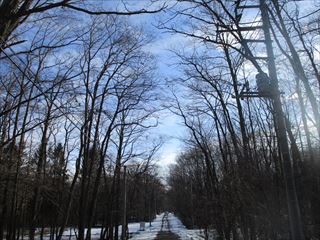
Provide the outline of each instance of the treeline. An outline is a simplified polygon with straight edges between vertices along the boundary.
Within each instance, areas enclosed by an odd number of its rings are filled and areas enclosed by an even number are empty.
[[[315,4],[312,9],[302,4],[284,1],[265,1],[268,15],[269,30],[271,35],[281,94],[282,107],[285,115],[286,133],[290,149],[290,171],[283,174],[287,169],[283,157],[283,149],[279,148],[278,130],[272,92],[262,92],[256,85],[256,75],[268,73],[268,61],[272,61],[266,52],[265,33],[261,26],[267,23],[262,21],[260,9],[264,1],[182,1],[179,9],[174,12],[174,18],[184,24],[178,25],[165,23],[160,27],[193,39],[194,47],[174,50],[183,76],[174,80],[179,91],[173,91],[172,102],[169,106],[172,112],[179,116],[189,133],[185,138],[185,150],[178,156],[176,164],[172,166],[168,180],[170,188],[169,197],[176,212],[187,226],[206,229],[209,233],[214,231],[218,239],[320,239],[320,191],[319,179],[320,175],[319,142],[320,137],[319,112],[319,45],[319,5]],[[298,200],[297,211],[300,215],[293,216],[288,207],[294,201],[286,196],[288,189],[295,192]],[[288,224],[294,217],[301,226],[304,236],[297,238],[293,234],[297,231]],[[286,186],[284,179],[287,175],[294,178],[294,186]],[[272,90],[271,82],[265,82]]]
[[[63,1],[6,1],[0,1],[0,162],[0,239],[14,240],[19,239],[39,239],[50,233],[50,239],[61,240],[66,229],[75,229],[77,239],[91,239],[91,228],[97,226],[101,228],[101,239],[118,239],[119,225],[123,224],[125,214],[127,221],[150,221],[163,206],[164,187],[157,173],[155,162],[162,139],[149,137],[149,130],[157,126],[157,113],[158,109],[157,82],[154,73],[154,57],[142,49],[150,41],[141,29],[130,25],[125,18],[118,16],[158,12],[162,8],[138,9],[123,8],[125,11],[115,11],[83,2]]]

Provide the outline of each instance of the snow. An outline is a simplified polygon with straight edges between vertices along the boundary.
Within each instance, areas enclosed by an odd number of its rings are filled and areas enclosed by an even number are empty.
[[[131,236],[130,240],[151,240],[156,238],[158,232],[163,231],[170,231],[179,236],[181,240],[205,240],[204,235],[202,230],[196,229],[191,230],[187,229],[177,217],[172,213],[163,213],[156,216],[156,217],[152,222],[150,227],[149,222],[145,222],[145,230],[143,231],[140,230],[140,223],[129,223],[128,225],[129,235]],[[66,229],[63,235],[63,240],[67,240],[71,239],[72,240],[76,239],[76,235],[77,233],[75,229]],[[91,233],[91,239],[94,240],[99,239],[100,237],[101,228],[92,228]],[[45,235],[43,240],[49,240],[49,235]],[[119,228],[119,236],[121,236],[121,225]]]
[[[192,229],[190,230],[185,227],[182,223],[179,218],[177,218],[174,214],[170,213],[168,215],[168,219],[170,226],[170,230],[174,233],[178,235],[181,239],[182,240],[201,240],[205,239],[204,236],[203,231],[202,231],[198,229]]]
[[[146,226],[145,231],[139,231],[139,228],[136,230],[130,226],[132,224],[128,224],[129,232],[130,233],[134,236],[133,237],[129,239],[136,240],[150,240],[155,239],[157,234],[160,230],[161,229],[162,221],[164,214],[164,213],[161,214],[157,215],[156,217],[151,224],[151,227],[149,227],[149,223],[146,223]]]
[[[180,237],[181,240],[202,240],[204,239],[204,235],[202,231],[197,229],[195,230],[188,230],[176,216],[172,213],[168,213],[168,224],[164,224],[162,229],[161,228],[162,224],[162,220],[165,214],[163,213],[159,215],[158,215],[152,223],[152,227],[150,228],[146,228],[146,231],[140,231],[133,235],[132,240],[150,240],[155,239],[158,232],[162,230],[162,231],[170,231],[176,234]]]

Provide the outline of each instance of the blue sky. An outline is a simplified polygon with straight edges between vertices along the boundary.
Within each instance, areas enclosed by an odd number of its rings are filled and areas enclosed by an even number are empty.
[[[176,69],[174,56],[168,49],[182,49],[182,47],[193,47],[193,43],[190,44],[190,40],[183,36],[175,34],[171,34],[158,29],[155,27],[158,22],[168,17],[168,11],[165,11],[158,14],[152,14],[138,15],[129,17],[129,21],[134,24],[139,26],[143,26],[145,32],[153,36],[153,41],[146,48],[146,50],[154,54],[158,60],[158,70],[159,80],[162,81],[176,77],[179,73]],[[159,157],[160,159],[159,166],[167,166],[174,163],[175,158],[183,149],[183,143],[178,139],[186,136],[186,129],[182,126],[180,118],[168,112],[161,113],[159,126],[150,133],[153,134],[159,134],[165,136],[166,142],[162,149]],[[132,1],[124,1],[129,3],[128,8],[132,9],[145,8],[151,0],[134,0]],[[314,0],[310,1],[302,1],[302,4],[295,2],[292,4],[299,4],[300,10],[303,12],[302,15],[311,10],[310,8]],[[249,21],[253,18],[257,16],[257,12],[249,12],[247,11],[244,17],[249,19]],[[153,6],[161,5],[165,2],[172,5],[174,1],[157,0]],[[122,1],[114,1],[119,9],[123,8]]]
[[[156,27],[159,22],[160,21],[168,18],[168,11],[164,11],[156,14],[140,14],[127,17],[130,24],[137,26],[138,28],[142,28],[144,33],[149,36],[152,40],[149,44],[145,46],[145,51],[149,52],[155,56],[157,60],[157,65],[156,76],[160,82],[160,84],[164,90],[164,94],[169,94],[169,88],[166,92],[166,80],[176,77],[179,73],[176,69],[174,55],[168,50],[188,45],[188,40],[184,37],[180,35],[168,33],[161,30]],[[185,134],[186,130],[181,123],[181,119],[173,114],[169,111],[165,110],[159,113],[159,125],[154,129],[150,130],[150,138],[161,136],[164,140],[164,144],[158,155],[158,165],[162,168],[164,176],[168,166],[174,162],[175,158],[182,149],[182,144],[180,140]],[[156,9],[165,4],[169,5],[174,3],[174,1],[162,0],[153,1],[149,0],[133,0],[129,1],[117,0],[101,0],[102,6],[106,9],[110,10],[127,11],[125,8],[130,10],[147,9]],[[92,1],[94,8],[96,5],[96,0]],[[151,6],[149,2],[155,2],[151,4]],[[89,0],[85,3],[91,2]]]
[[[167,79],[172,79],[178,76],[179,72],[176,68],[175,62],[176,63],[174,54],[170,52],[170,49],[177,49],[190,44],[189,40],[180,35],[168,33],[161,30],[156,27],[159,21],[167,17],[167,12],[162,12],[158,14],[148,14],[133,16],[129,17],[130,22],[138,26],[142,26],[144,31],[152,36],[152,42],[144,48],[145,50],[153,54],[157,59],[157,74],[160,82],[165,85]],[[182,142],[179,140],[186,135],[186,129],[182,126],[180,118],[169,111],[165,111],[161,112],[159,118],[159,126],[150,132],[151,135],[159,135],[163,136],[165,142],[159,154],[159,160],[158,164],[166,171],[167,167],[174,162],[177,155],[182,151],[183,147]],[[149,1],[134,1],[139,3],[140,6]],[[168,90],[168,95],[171,90],[164,86],[164,91]],[[163,3],[165,1],[159,1]]]
[[[157,62],[157,77],[162,85],[165,86],[163,88],[169,95],[170,89],[166,89],[166,79],[172,79],[178,76],[179,72],[175,64],[176,63],[174,55],[168,50],[172,49],[193,48],[194,44],[191,40],[181,35],[169,33],[159,29],[156,27],[160,21],[168,18],[169,12],[168,10],[155,14],[145,14],[135,15],[128,17],[129,22],[134,25],[141,27],[146,34],[151,36],[152,40],[144,49],[156,56]],[[181,119],[168,111],[164,111],[160,113],[158,127],[150,131],[150,137],[156,137],[161,135],[165,141],[165,143],[159,154],[159,160],[158,164],[165,169],[170,164],[174,163],[175,158],[183,149],[183,142],[178,140],[186,136],[187,132],[186,128],[182,126]],[[101,0],[104,6],[108,9],[126,10],[123,4],[125,1],[127,9],[134,10],[145,8],[150,9],[154,9],[166,3],[170,5],[174,3],[174,1],[158,0],[150,6],[150,0],[133,0],[129,1],[115,0],[107,0],[103,1]],[[250,16],[254,14],[246,14]]]

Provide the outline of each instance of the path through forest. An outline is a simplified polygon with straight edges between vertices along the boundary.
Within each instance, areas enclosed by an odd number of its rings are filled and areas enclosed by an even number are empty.
[[[166,212],[159,215],[157,215],[156,219],[152,222],[151,227],[149,227],[144,231],[139,231],[135,233],[131,239],[136,240],[149,240],[153,239],[158,240],[199,240],[204,239],[203,235],[200,230],[188,230],[175,215],[171,213]]]
[[[156,237],[156,240],[177,240],[181,238],[170,230],[170,223],[168,217],[169,213],[167,212],[163,215],[161,228]]]

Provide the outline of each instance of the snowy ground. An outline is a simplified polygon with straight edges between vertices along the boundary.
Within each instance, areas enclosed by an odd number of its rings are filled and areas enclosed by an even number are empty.
[[[188,230],[182,223],[174,214],[170,213],[168,215],[168,219],[170,226],[170,231],[171,231],[176,234],[182,239],[180,240],[197,240],[204,239],[204,234],[200,230],[196,230],[192,229],[193,230]]]
[[[151,228],[147,227],[145,231],[138,231],[134,234],[133,235],[132,240],[151,240],[156,238],[158,233],[161,231],[170,231],[175,234],[179,236],[181,240],[203,240],[204,236],[200,230],[188,230],[175,215],[171,213],[167,213],[167,216],[163,213],[159,215],[157,215],[156,219],[152,222],[152,226]],[[164,221],[164,217],[165,219],[167,221]],[[130,225],[129,230],[131,233],[130,229]]]
[[[146,223],[146,226],[145,231],[139,231],[139,227],[136,231],[133,231],[133,228],[130,226],[131,224],[128,225],[129,231],[132,235],[132,238],[129,239],[136,240],[151,240],[156,238],[158,232],[160,231],[162,223],[162,220],[164,216],[164,213],[161,214],[156,216],[155,220],[151,223],[151,227],[149,227],[149,223]]]
[[[163,213],[158,215],[153,221],[150,226],[149,222],[145,222],[145,230],[143,231],[140,230],[140,223],[129,223],[128,227],[130,238],[132,240],[141,240],[166,239],[159,236],[158,232],[164,233],[162,232],[168,233],[172,232],[175,235],[179,236],[180,240],[204,240],[204,234],[199,230],[188,230],[174,214],[170,213]],[[69,229],[64,232],[62,240],[72,240],[76,239],[76,234],[77,234],[75,229]],[[91,232],[91,236],[93,240],[100,239],[100,234],[101,228],[93,228]],[[49,240],[49,236],[45,235],[43,240]],[[119,236],[121,236],[121,225],[119,231]]]

